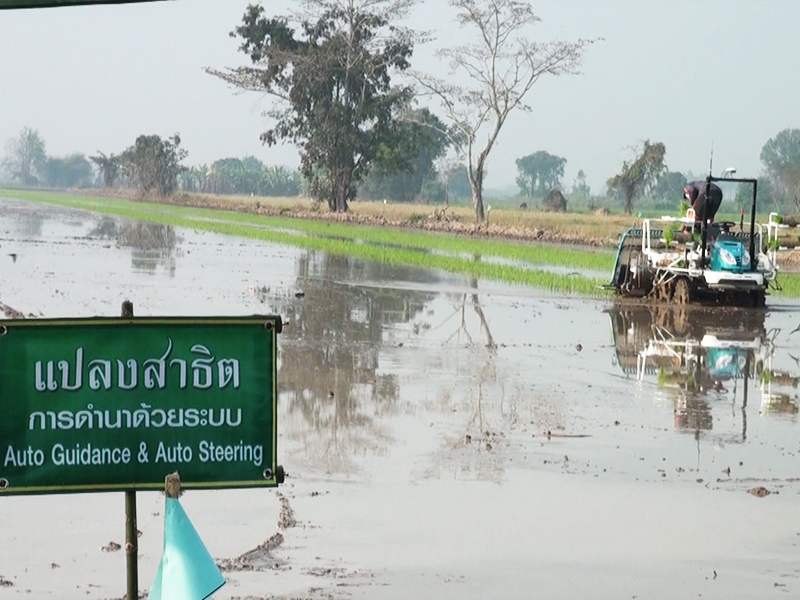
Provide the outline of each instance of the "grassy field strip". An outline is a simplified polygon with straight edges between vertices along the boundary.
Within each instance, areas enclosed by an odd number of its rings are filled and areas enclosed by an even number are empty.
[[[789,274],[785,273],[778,276],[782,289],[779,291],[774,290],[770,290],[771,295],[790,298],[796,298],[800,297],[800,274]]]
[[[484,279],[488,279],[526,285],[552,291],[597,296],[607,295],[598,286],[607,282],[578,276],[553,273],[514,266],[495,264],[450,256],[442,256],[406,249],[395,249],[343,240],[311,237],[264,229],[233,222],[208,221],[176,215],[173,210],[165,211],[146,210],[151,206],[129,203],[127,207],[114,206],[107,203],[86,202],[83,198],[72,199],[56,195],[31,197],[25,198],[21,194],[15,193],[7,196],[37,201],[72,208],[81,208],[99,213],[218,233],[243,237],[343,255],[354,256],[368,260],[391,264],[400,264],[428,269],[437,269]]]
[[[454,237],[439,233],[412,232],[356,225],[257,215],[225,211],[42,192],[0,190],[6,197],[35,201],[119,216],[287,244],[295,246],[361,257],[376,261],[430,268],[522,284],[556,291],[605,296],[596,286],[607,282],[608,278],[595,278],[529,269],[515,265],[494,264],[461,257],[418,252],[420,248],[453,253],[498,257],[530,264],[572,268],[611,273],[614,255],[604,250],[593,251],[473,238]],[[782,290],[770,292],[777,297],[800,297],[800,274],[781,274],[780,279]],[[401,247],[392,248],[360,243],[356,240]],[[270,229],[265,227],[302,232],[308,236]]]
[[[572,266],[567,266],[544,264],[538,264],[535,268],[545,271],[554,273],[574,276],[577,275],[591,279],[601,280],[607,282],[609,278],[609,272],[605,270],[589,269]],[[501,265],[520,266],[526,268],[531,268],[531,266],[524,262],[491,255],[481,255],[479,259],[487,262]],[[457,256],[468,260],[476,258],[465,253]],[[425,251],[420,249],[417,251]],[[447,253],[444,255],[451,255]]]
[[[67,201],[77,203],[69,205],[96,211],[103,207],[150,211],[185,217],[193,217],[242,224],[293,230],[316,236],[336,237],[409,248],[421,248],[453,253],[491,255],[536,265],[548,265],[570,267],[609,272],[613,269],[614,253],[608,250],[589,250],[540,245],[535,243],[459,237],[441,233],[430,233],[368,226],[345,223],[335,223],[284,217],[266,216],[201,208],[165,205],[57,194],[42,192],[21,191],[7,192],[7,196],[27,200],[54,202]]]
[[[188,214],[207,218],[220,219],[247,225],[257,224],[286,229],[293,229],[311,235],[361,240],[367,242],[407,248],[422,248],[457,254],[475,254],[500,257],[535,265],[549,265],[569,267],[579,267],[591,270],[610,271],[613,267],[614,255],[608,251],[589,251],[577,249],[550,247],[528,243],[518,243],[505,241],[458,237],[440,233],[428,233],[350,224],[344,224],[279,217],[266,217],[244,213],[228,212],[196,208],[187,208]]]

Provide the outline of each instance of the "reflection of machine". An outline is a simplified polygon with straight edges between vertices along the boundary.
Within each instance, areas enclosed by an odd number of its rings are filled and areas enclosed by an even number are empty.
[[[718,310],[690,309],[665,306],[614,307],[610,314],[617,362],[626,374],[633,376],[640,382],[653,377],[660,387],[674,390],[676,426],[682,429],[712,429],[711,416],[706,396],[708,391],[723,391],[727,382],[733,382],[735,396],[737,387],[741,387],[743,395],[743,408],[746,408],[750,380],[756,380],[761,387],[763,412],[797,412],[797,395],[779,390],[779,386],[796,388],[800,379],[772,369],[776,330],[766,331],[764,312],[742,310],[735,320],[729,314]]]
[[[760,378],[762,390],[762,399],[761,408],[763,413],[778,414],[798,414],[798,397],[797,390],[800,378],[785,372],[772,369],[771,356],[760,373]]]
[[[625,372],[641,381],[648,375],[658,375],[661,385],[684,384],[701,391],[715,386],[715,382],[756,375],[758,362],[764,360],[764,352],[769,348],[769,337],[765,328],[765,313],[758,311],[743,311],[733,320],[727,312],[715,310],[691,309],[663,306],[615,307],[610,313],[618,362]]]

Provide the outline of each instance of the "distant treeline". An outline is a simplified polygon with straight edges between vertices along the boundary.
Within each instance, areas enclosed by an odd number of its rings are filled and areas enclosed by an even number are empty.
[[[299,172],[282,166],[268,166],[255,157],[249,156],[242,158],[226,158],[218,160],[209,165],[194,166],[183,169],[179,175],[178,186],[182,191],[225,195],[229,194],[269,196],[296,196],[305,193],[305,184]]]
[[[18,136],[7,141],[0,180],[28,187],[67,188],[97,187],[135,189],[144,195],[168,195],[176,191],[225,195],[282,196],[313,196],[309,181],[296,169],[265,164],[254,156],[221,158],[210,164],[187,166],[183,164],[188,155],[178,134],[163,139],[157,135],[140,135],[129,148],[117,154],[98,152],[94,157],[76,153],[61,157],[48,156],[43,139],[35,129],[24,127]],[[635,201],[638,209],[678,210],[686,182],[703,179],[706,175],[668,170],[664,160],[666,149],[662,143],[645,141],[600,194],[593,194],[581,169],[570,186],[564,185],[563,178],[567,159],[541,150],[516,159],[518,194],[504,200],[501,204],[553,210],[619,208],[631,213]],[[358,184],[357,197],[361,199],[440,204],[469,202],[472,194],[466,166],[444,159],[452,137],[436,134],[445,126],[425,109],[411,111],[395,139],[399,144],[381,149],[380,159]],[[765,144],[760,155],[765,168],[759,176],[759,209],[786,212],[800,211],[800,129],[785,129]],[[736,210],[749,207],[752,190],[750,185],[722,184],[727,206]]]
[[[187,166],[183,164],[188,155],[178,134],[163,139],[157,135],[140,135],[130,147],[116,154],[100,152],[91,157],[77,152],[64,157],[49,156],[43,139],[37,130],[25,126],[18,136],[8,141],[0,179],[27,187],[68,188],[134,188],[145,194],[167,195],[176,191],[228,195],[291,196],[310,195],[309,183],[298,170],[282,166],[267,165],[254,156],[221,158],[210,164]],[[444,162],[437,168],[434,162],[443,155],[448,145],[444,136],[431,136],[425,126],[410,123],[403,135],[406,139],[402,145],[383,151],[384,160],[366,176],[359,186],[359,197],[397,202],[443,202],[469,199],[470,191],[466,166]],[[413,118],[432,119],[426,110],[412,113]],[[415,159],[408,164],[406,153],[411,153]]]
[[[182,164],[188,154],[182,147],[179,134],[163,139],[157,135],[143,135],[138,137],[132,145],[118,154],[99,152],[94,156],[75,153],[62,157],[49,156],[43,139],[37,130],[25,126],[17,137],[7,141],[0,180],[27,187],[68,188],[134,188],[145,194],[167,195],[178,190],[203,193],[278,196],[293,196],[305,193],[304,181],[297,170],[279,166],[269,166],[254,157],[220,159],[211,164],[188,167]]]

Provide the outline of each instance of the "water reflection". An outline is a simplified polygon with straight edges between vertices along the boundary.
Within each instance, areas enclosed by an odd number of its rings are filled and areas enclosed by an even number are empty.
[[[479,294],[479,282],[436,273],[308,251],[297,258],[295,289],[278,294],[265,284],[250,289],[269,312],[277,312],[289,323],[281,335],[279,363],[279,421],[295,461],[302,463],[303,469],[323,469],[326,473],[348,476],[359,473],[366,457],[388,454],[398,416],[432,413],[448,422],[448,428],[435,437],[430,456],[417,476],[424,478],[450,478],[499,482],[503,479],[508,451],[507,432],[533,420],[523,407],[526,390],[518,389],[496,371],[497,346]],[[450,283],[462,288],[455,292],[444,292]],[[401,384],[408,386],[401,395]]]
[[[280,406],[280,421],[289,438],[298,445],[304,460],[331,473],[351,473],[356,471],[355,457],[370,454],[384,454],[392,438],[381,418],[400,412],[398,375],[381,368],[381,353],[384,348],[402,345],[394,340],[395,326],[408,323],[423,314],[424,306],[436,295],[409,289],[395,289],[369,285],[353,285],[353,282],[376,282],[425,278],[434,283],[435,275],[328,254],[309,252],[301,255],[297,264],[297,287],[302,293],[288,293],[281,297],[271,297],[266,286],[257,291],[263,300],[275,303],[270,309],[282,315],[289,323],[281,335],[279,379],[281,383]]]
[[[657,385],[674,402],[675,429],[696,433],[713,430],[712,407],[716,401],[732,398],[732,405],[740,408],[742,420],[741,442],[747,439],[747,408],[753,393],[759,394],[761,413],[797,415],[798,410],[797,377],[788,372],[774,368],[779,329],[767,329],[765,312],[742,310],[729,311],[647,306],[615,307],[610,313],[617,363],[627,375],[641,382],[648,381]]]
[[[459,325],[446,341],[460,344],[466,342],[469,346],[475,343],[468,324],[467,316],[468,308],[471,307],[479,320],[480,332],[485,338],[485,346],[491,350],[496,350],[496,345],[478,295],[478,279],[472,278],[470,282],[471,293],[452,294],[448,295],[454,300],[454,311],[451,316],[446,318],[445,322],[454,316],[460,317]]]
[[[135,221],[121,221],[103,216],[97,223],[93,230],[88,234],[92,237],[116,240],[121,247],[131,247],[131,266],[136,271],[154,274],[160,267],[169,273],[170,277],[174,277],[177,264],[177,254],[178,238],[173,226],[154,223]]]
[[[25,238],[41,238],[43,226],[45,219],[41,212],[35,212],[28,215],[24,218],[15,220],[17,224],[17,230],[19,234]]]
[[[423,464],[418,476],[422,479],[453,479],[461,481],[477,481],[502,483],[510,453],[508,437],[514,432],[520,419],[530,420],[519,390],[510,390],[510,398],[503,386],[503,378],[498,376],[494,351],[475,356],[467,389],[443,389],[438,393],[435,406],[425,407],[445,418],[452,417],[451,429],[442,437],[438,447]]]
[[[497,348],[488,319],[481,304],[477,279],[471,278],[466,292],[444,295],[452,305],[452,310],[435,325],[434,329],[441,332],[443,346],[456,348],[444,351],[444,355],[451,358],[454,364],[448,366],[450,384],[437,392],[435,401],[425,404],[424,408],[443,417],[452,419],[453,430],[442,436],[439,446],[419,473],[419,477],[427,479],[448,477],[463,481],[481,481],[499,483],[504,479],[508,451],[506,433],[514,430],[520,417],[522,392],[513,388],[507,379],[498,375]],[[463,385],[454,384],[459,379]]]

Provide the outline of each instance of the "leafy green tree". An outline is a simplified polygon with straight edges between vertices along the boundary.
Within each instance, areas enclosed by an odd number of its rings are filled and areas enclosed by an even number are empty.
[[[42,177],[46,185],[50,187],[62,188],[87,187],[91,185],[93,172],[91,164],[83,154],[76,153],[63,158],[49,157],[42,168]]]
[[[344,212],[355,195],[357,185],[366,174],[382,146],[392,143],[398,129],[393,115],[395,107],[407,102],[411,95],[410,88],[391,86],[392,76],[408,69],[413,43],[412,36],[394,23],[406,15],[411,2],[407,0],[306,0],[304,13],[299,22],[291,23],[289,17],[266,18],[262,6],[249,5],[241,24],[231,35],[242,40],[240,50],[249,56],[253,66],[222,71],[206,70],[241,89],[264,92],[280,100],[269,113],[276,125],[260,136],[268,146],[287,140],[299,146],[301,157],[301,173],[309,181],[312,197],[327,203],[331,211]]]
[[[237,188],[237,193],[242,194],[260,194],[263,188],[265,172],[267,168],[262,161],[253,156],[246,156],[240,161],[241,167],[239,181]]]
[[[242,159],[236,158],[226,158],[215,161],[210,168],[208,178],[208,186],[211,192],[219,194],[266,195],[264,188],[269,183],[265,180],[266,166],[258,159],[248,155]]]
[[[523,157],[516,160],[518,175],[516,180],[521,195],[529,198],[542,197],[553,189],[560,189],[565,166],[567,159],[549,153],[545,151],[539,151]]]
[[[183,170],[179,177],[180,187],[183,191],[222,194],[256,195],[265,196],[295,196],[301,193],[303,186],[302,176],[296,171],[282,166],[266,166],[256,157],[248,156],[243,158],[226,158],[217,160],[209,167],[205,165],[195,166]]]
[[[453,198],[462,199],[470,199],[472,191],[469,180],[468,169],[465,165],[459,165],[450,173],[447,179],[448,195]]]
[[[435,161],[445,153],[450,143],[450,137],[443,122],[426,108],[406,111],[400,118],[398,128],[392,144],[382,144],[376,157],[375,166],[365,179],[360,189],[361,194],[365,197],[375,199],[384,198],[402,202],[413,201],[420,196],[424,183],[436,180]]]
[[[210,166],[207,178],[207,190],[209,193],[225,195],[240,193],[244,193],[243,189],[245,186],[245,177],[244,168],[240,159],[236,158],[225,158],[214,161]]]
[[[108,155],[98,151],[97,156],[90,156],[89,160],[93,162],[97,167],[103,180],[105,188],[113,188],[119,178],[121,170],[121,160],[119,156],[112,154]]]
[[[574,181],[571,194],[574,200],[588,200],[591,196],[591,189],[586,180],[586,173],[581,169],[578,172]]]
[[[297,170],[291,169],[281,166],[267,166],[263,172],[260,193],[267,196],[296,196],[304,192],[304,181],[302,176]]]
[[[208,165],[200,165],[190,167],[181,171],[179,175],[179,186],[181,190],[188,192],[207,192],[207,181],[209,170]]]
[[[448,201],[448,192],[445,184],[439,177],[429,177],[423,182],[420,194],[420,198],[427,203],[440,204]]]
[[[196,171],[197,167],[192,166],[185,169],[178,175],[178,188],[182,191],[195,193],[200,191],[196,175]]]
[[[660,175],[653,188],[652,193],[653,198],[659,200],[674,200],[679,203],[683,197],[683,191],[687,181],[686,177],[682,173],[673,171],[666,171]]]
[[[768,140],[762,148],[760,158],[774,182],[780,189],[776,191],[794,204],[796,210],[800,211],[800,129],[788,128],[778,133],[775,137]]]
[[[29,127],[23,127],[18,136],[7,141],[6,148],[7,153],[4,162],[4,167],[15,181],[25,186],[33,186],[38,185],[39,177],[47,159],[45,144],[38,131]]]
[[[175,134],[171,137],[163,140],[157,135],[142,135],[137,138],[134,144],[123,152],[120,159],[122,167],[132,183],[142,194],[157,194],[161,196],[166,196],[172,193],[177,187],[179,175],[184,168],[180,163],[188,154],[186,150],[180,147],[181,140],[179,135]]]
[[[616,196],[622,195],[624,199],[624,211],[631,215],[635,199],[652,187],[666,168],[664,161],[666,151],[664,144],[660,142],[652,143],[646,139],[642,145],[634,149],[634,155],[632,160],[624,162],[620,173],[607,180],[609,195]]]
[[[786,199],[780,183],[775,181],[774,177],[769,173],[765,173],[758,177],[757,194],[758,211],[767,210],[781,210],[785,203]],[[737,209],[744,209],[746,217],[749,221],[750,212],[752,201],[753,186],[750,184],[739,184],[736,188],[736,192],[734,198],[734,204]]]

